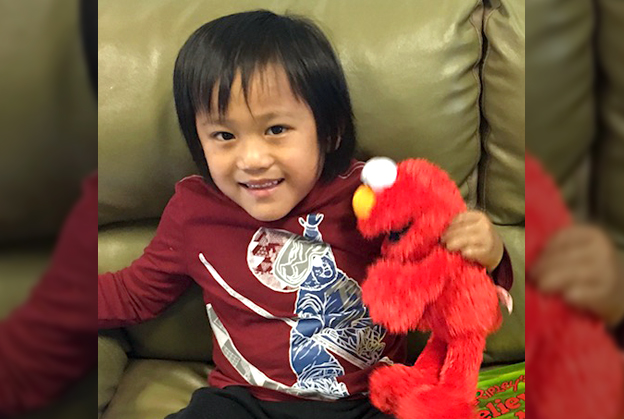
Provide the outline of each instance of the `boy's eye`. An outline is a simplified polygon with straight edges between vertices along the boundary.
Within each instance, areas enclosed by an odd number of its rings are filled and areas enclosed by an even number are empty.
[[[213,137],[220,140],[227,141],[231,140],[235,138],[233,134],[228,132],[216,132],[212,134],[212,138]]]
[[[278,125],[270,127],[267,131],[267,133],[273,135],[278,135],[286,132],[287,130],[288,129],[284,126]]]

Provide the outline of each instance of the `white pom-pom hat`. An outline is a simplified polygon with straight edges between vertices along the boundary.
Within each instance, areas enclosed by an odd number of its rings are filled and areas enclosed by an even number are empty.
[[[361,179],[363,183],[370,187],[373,191],[378,192],[393,185],[397,177],[397,164],[392,159],[385,157],[374,157],[367,162],[363,168],[361,175]]]

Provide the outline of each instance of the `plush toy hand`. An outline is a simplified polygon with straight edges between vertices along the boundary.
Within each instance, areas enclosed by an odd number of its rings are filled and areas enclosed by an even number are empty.
[[[456,216],[442,236],[442,242],[448,250],[460,252],[465,258],[477,262],[486,268],[490,272],[494,270],[501,261],[504,251],[502,240],[496,231],[490,219],[485,213],[475,210],[470,210]]]
[[[617,325],[624,317],[624,272],[618,260],[615,248],[605,233],[599,228],[587,225],[574,225],[562,230],[551,238],[530,273],[538,288],[544,292],[560,293],[567,302],[576,307],[591,312],[612,326]]]

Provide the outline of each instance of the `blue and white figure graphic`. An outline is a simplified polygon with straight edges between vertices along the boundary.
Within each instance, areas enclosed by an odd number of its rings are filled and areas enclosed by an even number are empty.
[[[367,310],[362,304],[361,289],[357,283],[338,268],[330,246],[322,242],[322,237],[319,227],[323,219],[323,214],[309,214],[306,219],[298,220],[304,228],[303,240],[291,248],[287,244],[279,252],[291,255],[283,260],[278,256],[275,262],[275,274],[279,276],[285,271],[284,266],[280,266],[280,260],[289,261],[289,270],[299,284],[295,309],[297,321],[291,332],[290,346],[290,359],[292,368],[297,376],[297,382],[293,387],[317,392],[331,398],[346,397],[349,393],[344,383],[338,382],[337,377],[344,375],[344,370],[334,355],[338,355],[357,366],[364,368],[378,361],[385,345],[382,341],[386,331],[378,325],[373,325]],[[294,278],[290,277],[286,282],[292,283]],[[301,272],[306,272],[302,279]],[[299,257],[293,258],[293,253]]]
[[[346,385],[337,379],[345,373],[343,364],[349,364],[364,369],[378,362],[388,362],[387,358],[380,359],[385,345],[383,340],[387,331],[378,325],[374,325],[362,302],[360,285],[339,269],[330,246],[324,242],[319,228],[324,218],[324,214],[310,214],[298,220],[303,229],[303,236],[288,231],[261,227],[254,233],[247,250],[247,263],[250,270],[260,283],[276,292],[285,293],[296,293],[293,316],[279,317],[233,289],[200,252],[199,259],[217,283],[228,293],[258,315],[265,318],[283,321],[290,326],[289,355],[291,367],[297,381],[292,385],[272,380],[247,360],[234,344],[210,304],[206,305],[208,314],[220,347],[233,366],[250,384],[273,389],[302,397],[324,400],[338,399],[349,395]]]

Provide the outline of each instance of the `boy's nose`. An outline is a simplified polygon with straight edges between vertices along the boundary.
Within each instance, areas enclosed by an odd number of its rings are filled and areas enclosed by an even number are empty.
[[[240,153],[237,160],[239,169],[249,172],[259,171],[267,169],[273,164],[274,160],[269,146],[262,138],[248,138],[243,141],[240,149]]]

